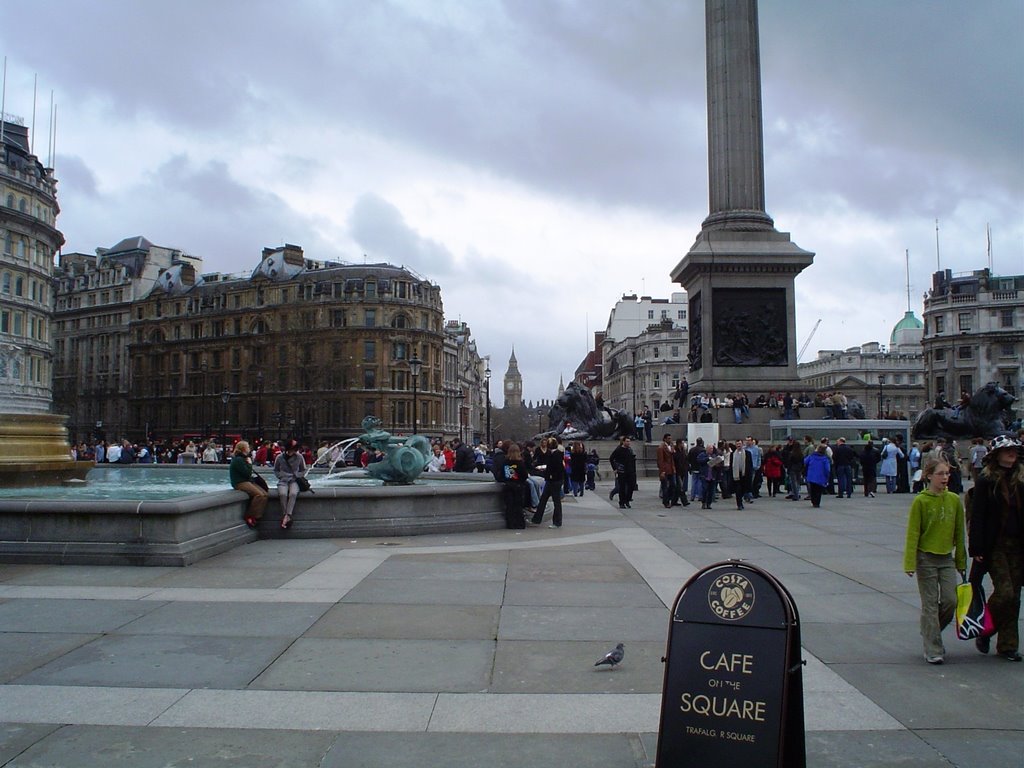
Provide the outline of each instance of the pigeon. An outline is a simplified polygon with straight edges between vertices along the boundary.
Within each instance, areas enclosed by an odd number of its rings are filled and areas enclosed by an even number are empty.
[[[618,643],[614,649],[610,651],[594,664],[594,666],[609,665],[612,669],[624,659],[624,643]]]

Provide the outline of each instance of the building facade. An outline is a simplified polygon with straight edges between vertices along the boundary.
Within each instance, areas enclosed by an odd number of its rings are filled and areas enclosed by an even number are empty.
[[[955,275],[949,269],[934,273],[932,287],[924,297],[924,332],[923,343],[929,400],[933,400],[942,392],[952,403],[964,392],[972,394],[988,382],[996,382],[1019,398],[1024,378],[1024,276],[995,276],[988,268]]]
[[[54,371],[54,405],[58,412],[68,414],[68,429],[72,440],[121,435],[129,428],[130,372],[128,351],[133,304],[149,294],[160,275],[178,264],[190,263],[195,271],[201,269],[201,259],[176,249],[156,246],[143,236],[123,239],[111,248],[98,248],[94,254],[74,253],[60,254],[54,277],[55,310],[53,323]]]
[[[489,359],[480,356],[469,325],[463,321],[452,320],[445,323],[445,344],[446,350],[445,383],[447,391],[448,426],[443,437],[458,437],[467,443],[478,443],[484,440],[487,412]]]
[[[810,396],[820,393],[842,392],[848,399],[856,399],[863,405],[866,418],[902,418],[915,419],[918,413],[929,405],[925,390],[924,355],[921,342],[923,331],[921,322],[909,310],[892,332],[888,348],[875,341],[843,350],[819,350],[817,359],[798,365],[798,372],[806,393]]]
[[[603,366],[603,384],[601,392],[605,406],[635,414],[645,406],[657,412],[667,403],[671,412],[677,406],[672,397],[687,371],[688,332],[669,317],[659,323],[653,324],[637,335],[618,340],[606,335],[602,346]]]
[[[151,432],[173,437],[185,435],[297,438],[307,441],[335,440],[361,433],[360,421],[369,414],[381,418],[385,429],[395,434],[413,433],[413,397],[417,397],[417,432],[434,435],[445,431],[443,350],[445,336],[440,288],[406,269],[386,264],[349,265],[308,260],[297,245],[265,249],[260,263],[250,276],[198,274],[193,264],[180,262],[162,272],[149,294],[132,306],[130,357],[131,389],[128,437],[140,437],[147,423]],[[423,362],[414,393],[409,362],[414,356]]]
[[[7,115],[0,115],[2,139],[0,143],[0,290],[0,390],[4,412],[50,412],[52,403],[53,354],[51,340],[52,296],[51,282],[55,254],[65,241],[56,225],[59,209],[56,196],[56,181],[51,168],[45,168],[31,151],[28,128]]]

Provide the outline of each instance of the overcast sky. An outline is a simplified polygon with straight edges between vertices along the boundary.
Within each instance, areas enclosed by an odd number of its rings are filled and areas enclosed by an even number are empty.
[[[708,211],[703,3],[696,0],[337,0],[333,2],[38,0],[3,4],[0,53],[8,58],[6,110],[32,123],[33,76],[38,76],[35,151],[46,163],[50,91],[57,104],[56,170],[66,251],[92,252],[134,234],[202,256],[207,271],[251,271],[264,247],[295,242],[310,258],[398,263],[441,285],[446,318],[467,321],[500,382],[514,342],[528,400],[554,396],[561,373],[568,382],[616,300],[631,291],[665,298],[675,289],[668,274],[690,247]],[[987,266],[986,226],[991,226],[993,268],[1001,274],[1024,274],[1024,3],[1020,0],[776,0],[760,6],[767,211],[816,261],[797,280],[797,344],[823,319],[806,355],[887,338],[907,307],[905,250],[909,248],[911,308],[918,314],[937,262],[957,273]]]

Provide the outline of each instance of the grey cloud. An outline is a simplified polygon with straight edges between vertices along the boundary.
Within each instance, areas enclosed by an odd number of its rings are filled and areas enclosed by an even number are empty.
[[[454,267],[454,257],[444,245],[423,237],[410,227],[397,207],[376,195],[367,193],[358,198],[349,215],[348,225],[351,236],[372,260],[383,260],[399,265],[408,265],[431,280],[437,281],[451,275]]]
[[[59,168],[55,168],[55,174],[58,178],[59,194],[62,198],[68,194],[75,194],[94,199],[98,194],[98,186],[96,177],[89,165],[80,157],[73,155],[61,155],[58,157],[59,163]]]

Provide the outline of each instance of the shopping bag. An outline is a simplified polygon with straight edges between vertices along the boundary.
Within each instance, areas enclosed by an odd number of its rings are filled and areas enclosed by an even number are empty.
[[[993,619],[986,603],[984,590],[980,583],[974,583],[967,581],[957,586],[956,628],[957,638],[967,640],[987,637],[995,633],[995,629]]]

